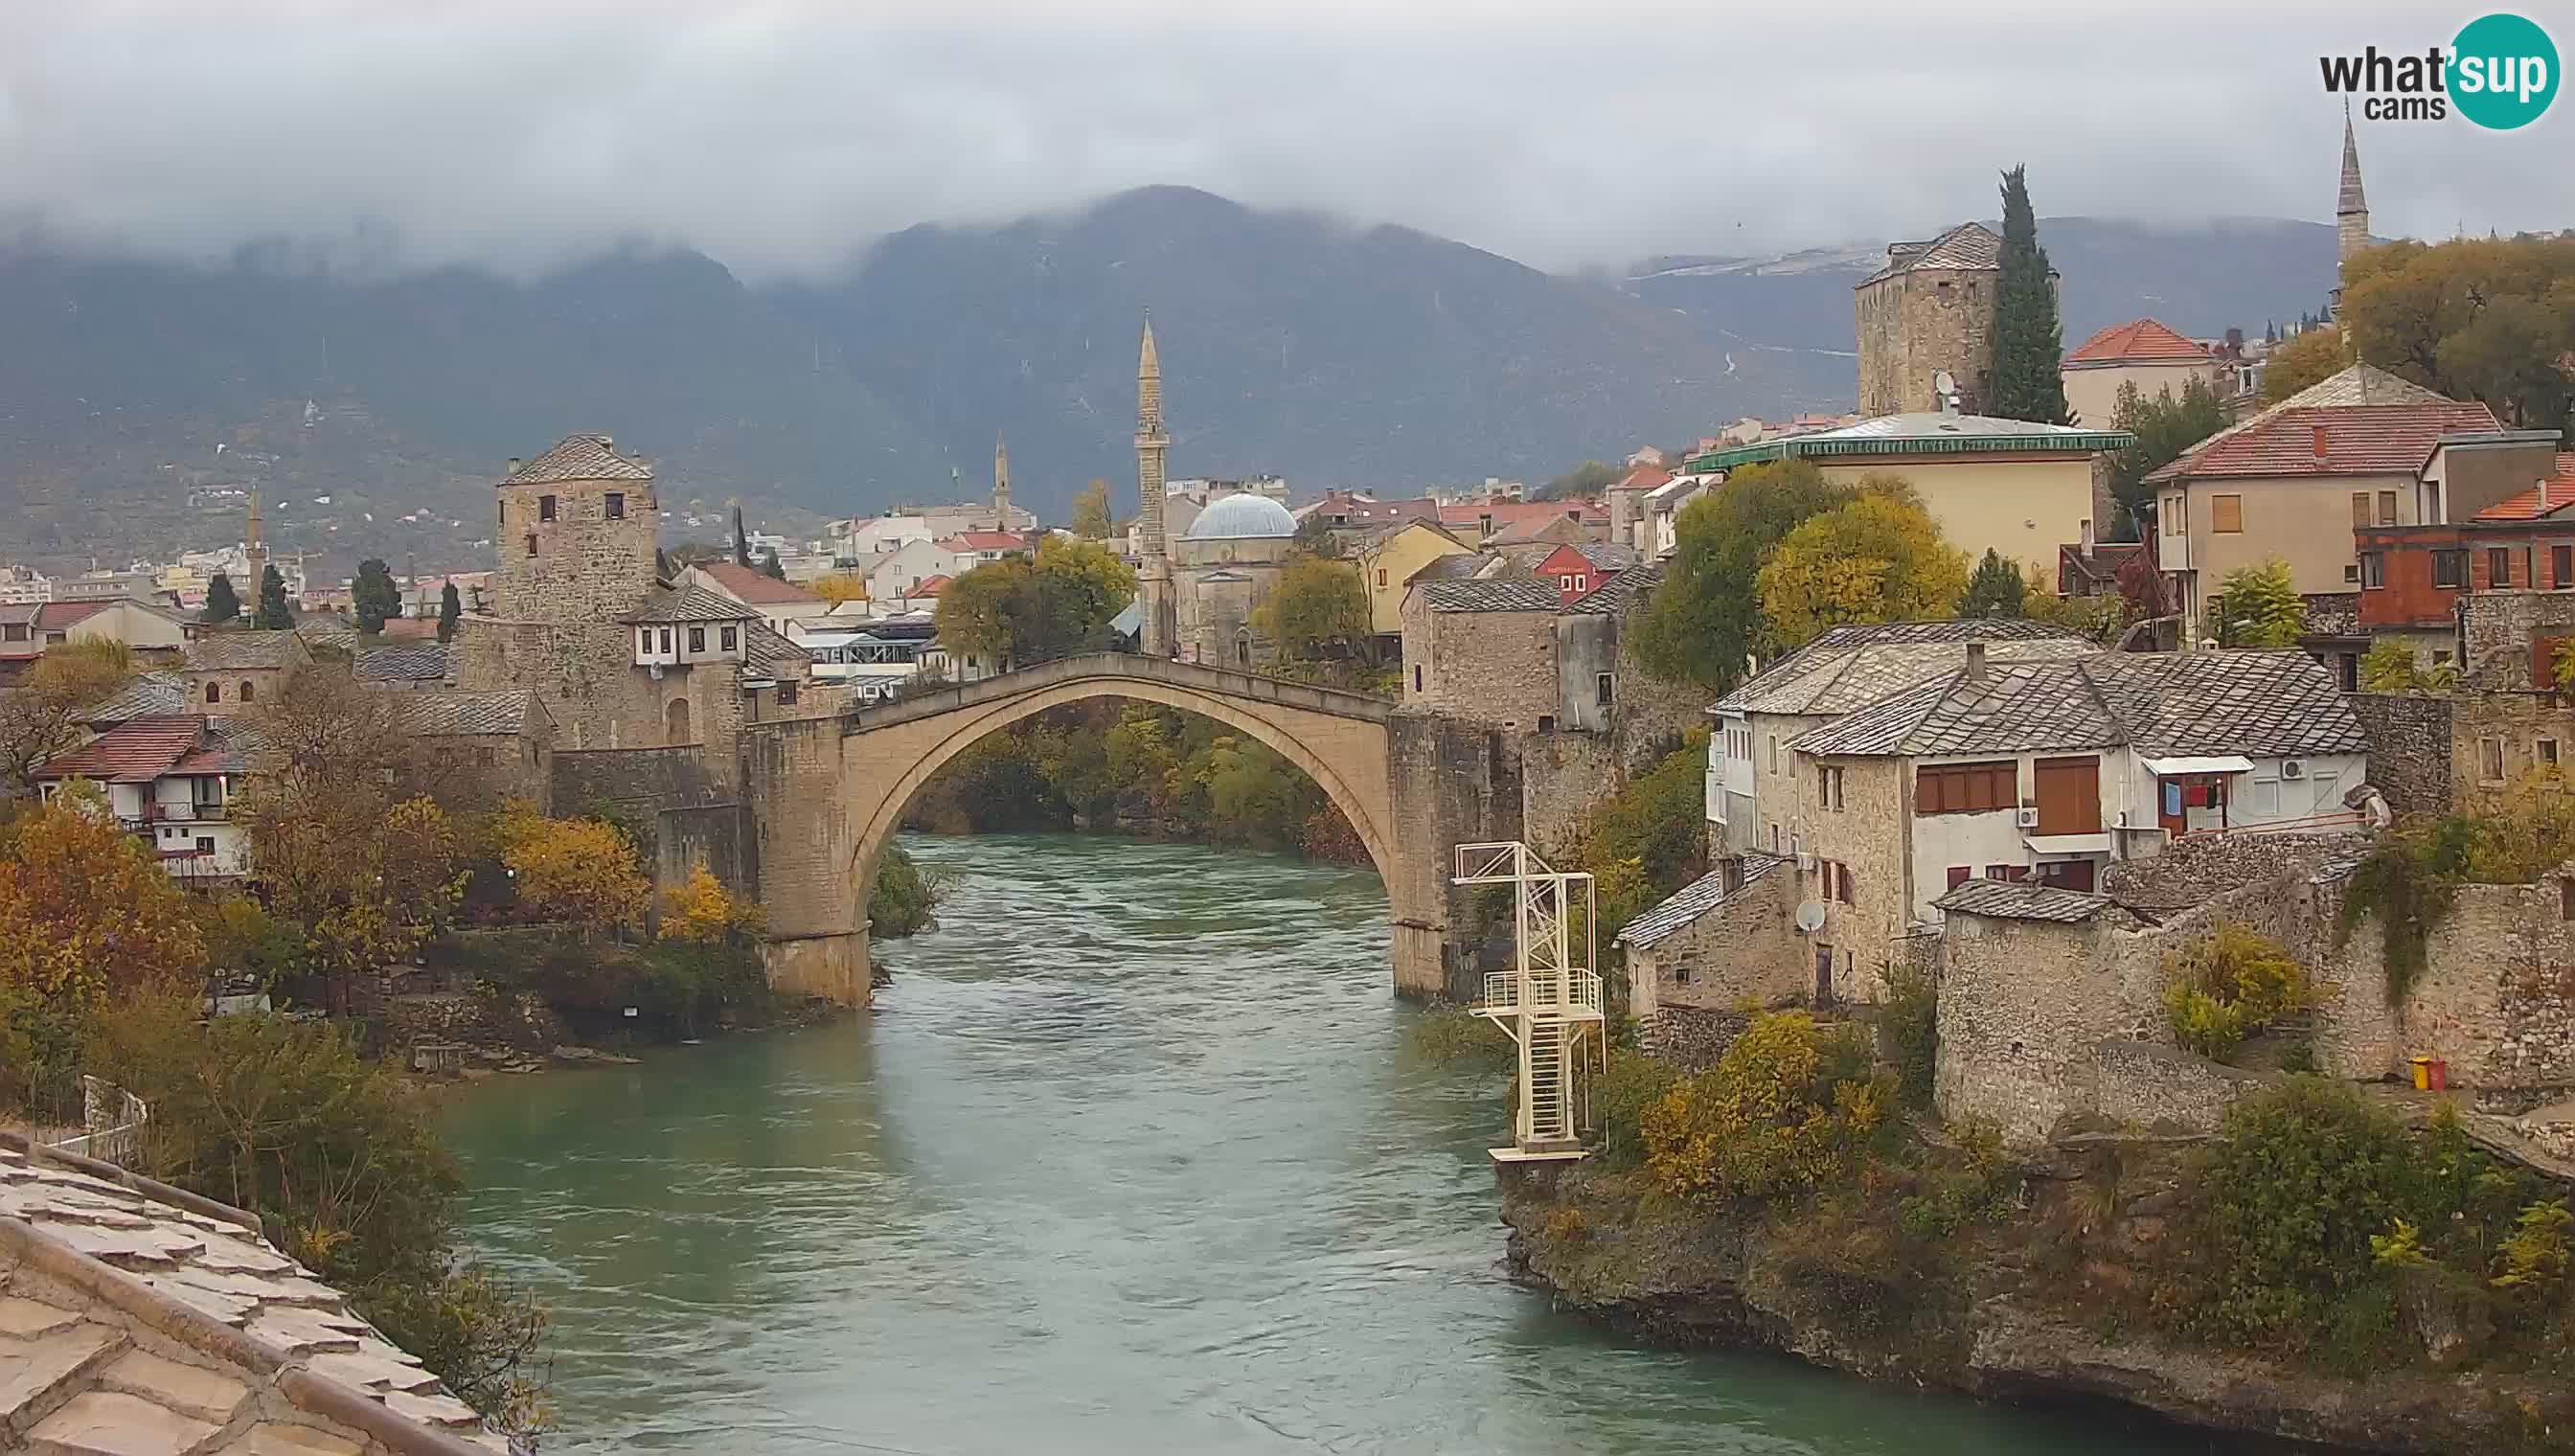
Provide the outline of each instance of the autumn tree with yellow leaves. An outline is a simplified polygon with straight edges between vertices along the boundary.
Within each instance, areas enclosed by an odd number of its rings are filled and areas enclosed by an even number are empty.
[[[520,901],[541,916],[571,923],[592,934],[612,930],[639,921],[650,898],[650,884],[633,845],[616,826],[597,818],[547,818],[522,805],[496,816],[493,835],[502,863],[511,875]]]
[[[1757,592],[1773,652],[1793,651],[1833,626],[1949,618],[1971,576],[1968,557],[1948,544],[1908,483],[1888,476],[1864,479],[1858,498],[1806,519],[1785,537],[1757,575]]]

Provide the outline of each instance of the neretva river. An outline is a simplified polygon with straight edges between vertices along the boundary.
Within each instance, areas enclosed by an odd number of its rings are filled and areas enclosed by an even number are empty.
[[[914,853],[961,876],[937,932],[880,947],[897,978],[872,1014],[828,1026],[654,1052],[643,1066],[498,1079],[459,1092],[449,1126],[474,1180],[473,1238],[489,1259],[552,1303],[560,1450],[730,1453],[1529,1453],[1957,1456],[1996,1452],[2137,1456],[2205,1450],[2206,1440],[2085,1415],[2041,1415],[1873,1386],[1772,1358],[1632,1349],[1551,1310],[1547,1297],[1506,1282],[1486,1148],[1508,1126],[1502,1087],[1491,1074],[1422,1065],[1406,1051],[1409,1010],[1387,993],[1385,897],[1371,872],[1193,846],[1053,835],[913,839]]]

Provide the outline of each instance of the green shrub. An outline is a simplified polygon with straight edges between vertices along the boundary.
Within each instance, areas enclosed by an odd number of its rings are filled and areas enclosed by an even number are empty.
[[[1509,1033],[1489,1019],[1458,1006],[1440,1005],[1422,1011],[1407,1030],[1406,1041],[1410,1053],[1434,1065],[1461,1064],[1507,1068],[1515,1063],[1515,1049]]]
[[[1595,1090],[1593,1104],[1600,1135],[1595,1157],[1610,1169],[1630,1169],[1642,1161],[1645,1151],[1640,1122],[1645,1109],[1663,1097],[1682,1075],[1669,1063],[1638,1050],[1612,1046],[1605,1073]]]
[[[1877,1022],[1895,1070],[1899,1100],[1908,1107],[1927,1108],[1933,1099],[1937,1057],[1937,980],[1928,970],[1908,964],[1886,966],[1887,997]]]
[[[2168,982],[2163,1002],[2178,1044],[2213,1059],[2223,1059],[2247,1036],[2315,1003],[2314,989],[2304,968],[2275,942],[2241,924],[2220,923],[2208,937],[2166,959],[2164,969]]]
[[[879,938],[898,938],[913,935],[931,924],[937,907],[949,890],[949,880],[943,871],[926,871],[900,844],[887,844],[880,855],[878,871],[870,900],[870,934]]]
[[[2490,1281],[2494,1287],[2541,1299],[2563,1285],[2569,1264],[2568,1229],[2575,1221],[2562,1198],[2526,1205],[2516,1218],[2514,1232],[2505,1239],[2498,1250],[2499,1271]]]
[[[1987,1120],[1969,1119],[1955,1129],[1960,1155],[1956,1163],[1939,1167],[1924,1174],[1923,1191],[1901,1199],[1897,1208],[1899,1229],[1909,1238],[1919,1241],[1943,1240],[1970,1225],[2001,1217],[2018,1198],[2023,1180],[2017,1168],[2005,1154],[1999,1129]]]

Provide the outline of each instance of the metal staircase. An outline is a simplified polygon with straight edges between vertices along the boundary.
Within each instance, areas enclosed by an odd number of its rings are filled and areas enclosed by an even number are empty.
[[[1555,871],[1519,841],[1457,845],[1455,885],[1508,884],[1513,888],[1514,962],[1512,970],[1487,973],[1475,1012],[1493,1020],[1511,1035],[1517,1050],[1517,1098],[1512,1147],[1489,1149],[1495,1161],[1563,1160],[1585,1155],[1579,1136],[1591,1126],[1589,1095],[1593,1080],[1605,1067],[1605,1027],[1599,977],[1594,973],[1597,917],[1590,874]],[[1578,958],[1573,943],[1576,914],[1582,939]]]

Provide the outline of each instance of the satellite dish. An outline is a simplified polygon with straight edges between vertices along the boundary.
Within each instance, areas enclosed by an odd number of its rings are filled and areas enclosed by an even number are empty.
[[[1809,900],[1799,904],[1794,913],[1794,925],[1799,932],[1810,934],[1824,926],[1825,910],[1821,902]]]
[[[1954,377],[1949,371],[1943,369],[1934,372],[1934,390],[1940,396],[1944,397],[1957,393],[1957,386]]]

